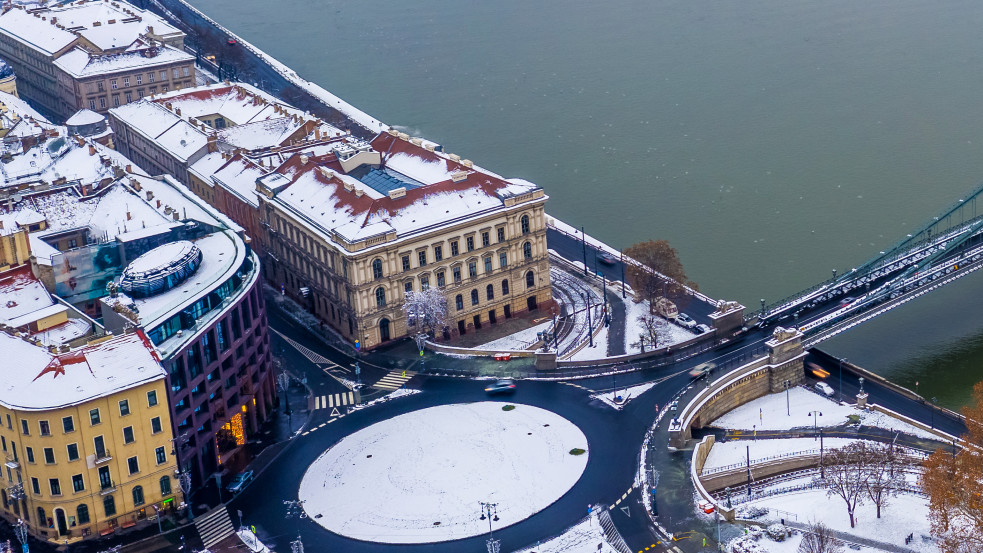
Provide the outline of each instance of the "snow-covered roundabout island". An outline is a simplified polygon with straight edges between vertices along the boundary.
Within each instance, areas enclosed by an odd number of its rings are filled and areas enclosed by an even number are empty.
[[[349,435],[318,457],[308,468],[300,484],[299,497],[312,520],[331,532],[358,540],[401,544],[443,542],[487,533],[488,523],[479,519],[482,501],[497,503],[497,529],[522,521],[553,503],[574,486],[587,466],[588,454],[571,455],[571,450],[588,450],[586,437],[575,425],[551,411],[517,403],[512,410],[499,401],[431,407],[389,419]]]

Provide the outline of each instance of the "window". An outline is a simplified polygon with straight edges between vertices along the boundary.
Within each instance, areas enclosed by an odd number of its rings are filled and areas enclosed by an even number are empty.
[[[155,76],[154,72],[149,72],[148,75],[148,82],[155,82]]]
[[[488,284],[486,288],[486,298],[490,301],[494,299],[494,287],[492,284]]]
[[[43,452],[44,458],[46,464],[55,464],[55,457],[54,453],[53,448],[43,448]]]
[[[79,453],[77,443],[72,443],[67,445],[67,455],[69,461],[74,461],[79,459]]]
[[[485,273],[491,273],[493,269],[492,268],[492,256],[488,256],[484,258],[484,269]]]
[[[136,84],[138,85],[142,84],[142,74],[138,74],[137,76],[136,74]]]
[[[12,429],[12,422],[11,415],[8,413],[6,416],[7,425],[8,429]]]
[[[112,97],[113,99],[113,103],[114,107],[118,107],[120,104],[120,98],[118,94],[114,94]]]
[[[155,417],[151,419],[152,434],[160,433],[162,430],[161,420],[160,417]]]
[[[164,447],[159,447],[155,449],[156,460],[158,465],[166,463],[166,453]]]
[[[429,276],[427,275],[421,275],[420,278],[421,286],[421,290],[424,291],[428,290],[430,286],[429,280]]]
[[[145,96],[143,88],[138,88],[136,92],[136,94],[137,98],[141,98]]]
[[[499,260],[500,268],[506,268],[508,264],[508,257],[506,252],[501,252],[499,255]]]
[[[111,494],[103,498],[105,517],[110,517],[115,516],[116,512],[114,497]]]
[[[456,309],[459,310],[463,310],[464,308],[463,300],[463,296],[460,294],[458,294],[455,299]]]
[[[135,440],[132,426],[128,426],[123,428],[123,432],[124,444],[129,444],[134,442]]]
[[[155,95],[157,92],[157,87],[155,86],[150,86],[149,88],[149,92],[151,95]]]
[[[506,279],[502,281],[502,294],[504,295],[508,295],[509,293],[509,281]]]
[[[461,272],[461,268],[459,266],[457,267],[453,267],[452,271],[453,273],[454,282],[459,284],[462,280]]]
[[[32,464],[35,463],[35,459],[33,449],[32,447],[27,447],[25,448],[26,452],[27,461]]]
[[[31,480],[33,493],[36,495],[40,495],[41,493],[38,479],[32,476]]]
[[[434,246],[434,258],[436,262],[437,262],[441,261],[443,257],[442,254],[442,246],[438,245],[439,246]]]
[[[526,282],[527,288],[532,288],[535,284],[535,279],[533,271],[528,271],[526,274]]]
[[[157,391],[155,390],[147,391],[148,407],[153,407],[158,404]]]
[[[48,420],[39,420],[39,430],[41,436],[50,436],[50,428]]]
[[[98,408],[89,411],[90,419],[90,425],[97,425],[101,422],[99,410]]]
[[[133,487],[132,493],[134,506],[138,506],[144,504],[144,495],[142,486],[138,486]]]
[[[113,484],[108,466],[103,466],[98,469],[99,482],[101,490],[105,490],[113,487]]]
[[[418,252],[418,258],[419,266],[422,267],[426,265],[427,265],[427,254],[426,250],[422,250]]]
[[[376,259],[372,262],[373,278],[378,279],[383,278],[383,265],[381,259]]]
[[[77,521],[80,525],[84,524],[88,524],[90,521],[89,511],[86,504],[80,504],[77,508]]]
[[[167,79],[167,75],[166,70],[162,70],[159,72],[160,80],[162,81],[166,81]]]
[[[112,79],[111,82],[111,89],[115,90],[118,88],[117,79]]]
[[[497,241],[500,242],[504,242],[505,240],[505,227],[501,227],[497,229]]]
[[[528,215],[523,215],[520,220],[522,234],[528,234],[530,231],[530,221]]]
[[[531,259],[532,257],[532,250],[531,243],[526,241],[523,245],[523,254],[525,259]]]
[[[49,485],[50,491],[53,496],[61,495],[61,492],[59,479],[55,478],[51,478],[49,481]]]
[[[471,306],[478,305],[479,301],[479,295],[477,290],[473,289],[470,294],[471,298]]]
[[[130,86],[130,82],[129,77],[124,77],[123,82],[124,87],[128,87]]]
[[[168,495],[172,493],[171,488],[170,476],[164,475],[166,476],[161,477],[160,481],[160,485],[161,495],[164,496]]]
[[[124,94],[125,99],[125,103],[129,103],[132,102],[132,94],[130,91],[126,91]]]
[[[128,469],[130,475],[134,474],[139,472],[138,457],[134,456],[127,459]]]
[[[97,82],[97,91],[99,92],[103,92],[104,90],[104,84],[102,81],[98,81],[100,82]]]
[[[2,446],[2,449],[5,453],[7,450],[7,446],[5,437],[1,436],[0,437],[0,446]]]
[[[408,281],[404,283],[404,292],[408,294],[413,292],[413,285],[412,281]]]
[[[28,421],[22,418],[21,422],[22,430],[22,434],[25,435],[30,435],[29,430]]]
[[[377,307],[385,307],[386,304],[385,289],[381,287],[377,288],[375,293],[377,305]]]
[[[120,416],[126,416],[130,414],[128,403],[128,399],[119,401],[119,406]]]
[[[474,237],[473,236],[470,236],[466,237],[466,248],[468,252],[473,251],[475,247]]]
[[[89,99],[89,108],[94,111],[96,108],[94,99]]]
[[[188,77],[189,75],[189,67],[185,66],[184,68],[183,66],[183,73],[184,77]]]
[[[173,74],[173,78],[176,79],[180,78],[179,68],[173,68],[172,72]]]
[[[402,271],[406,271],[410,270],[410,257],[407,255],[405,255],[401,257],[402,267]]]
[[[469,278],[473,278],[477,277],[477,266],[475,261],[472,261],[468,262],[468,266]]]
[[[457,240],[450,242],[451,252],[451,256],[457,256],[459,253],[459,244]]]
[[[84,488],[83,474],[72,475],[73,491],[76,493],[84,491],[85,487]]]
[[[490,244],[490,236],[489,232],[486,231],[481,233],[482,247],[488,247]]]

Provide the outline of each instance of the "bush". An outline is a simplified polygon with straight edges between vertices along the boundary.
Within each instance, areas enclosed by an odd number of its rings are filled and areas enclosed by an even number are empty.
[[[770,538],[775,541],[778,542],[784,541],[787,535],[787,531],[784,525],[780,524],[772,524],[767,527],[767,532]]]
[[[515,409],[515,406],[510,404],[506,404],[508,405],[504,405],[502,408],[503,411],[510,411]]]
[[[586,453],[586,450],[579,448],[575,448],[571,450],[570,450],[569,454],[577,456]]]

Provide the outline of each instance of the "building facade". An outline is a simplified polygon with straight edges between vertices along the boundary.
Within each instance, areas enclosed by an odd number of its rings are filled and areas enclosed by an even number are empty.
[[[0,512],[10,523],[22,518],[37,538],[58,544],[96,537],[141,524],[159,511],[168,512],[181,502],[166,393],[165,373],[150,341],[139,331],[116,337],[101,338],[79,348],[43,348],[18,336],[9,326],[0,328],[0,347],[5,353],[1,369],[6,386],[0,393],[0,448],[6,460],[0,478]]]

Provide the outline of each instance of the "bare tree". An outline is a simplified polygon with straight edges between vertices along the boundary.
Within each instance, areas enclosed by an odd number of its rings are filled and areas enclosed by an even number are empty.
[[[643,315],[638,317],[638,321],[642,327],[639,341],[631,344],[632,347],[641,347],[643,343],[649,345],[652,349],[656,347],[660,344],[671,340],[671,330],[667,321],[660,317],[653,315]]]
[[[632,264],[627,265],[628,272],[627,277],[631,287],[640,294],[641,298],[649,300],[653,305],[656,298],[670,292],[679,293],[686,286],[696,289],[696,285],[687,278],[681,262],[675,249],[665,240],[651,241],[638,243],[626,249],[624,253],[626,257],[630,257],[641,263],[642,267]]]
[[[798,549],[798,553],[841,553],[843,550],[842,542],[835,538],[831,529],[826,526],[821,522],[815,522],[810,525],[809,529],[804,532],[803,537]]]
[[[855,527],[855,512],[858,505],[862,504],[866,493],[870,472],[869,468],[871,453],[868,445],[863,442],[854,442],[842,448],[831,450],[825,457],[826,468],[827,492],[828,496],[838,496],[845,502],[850,520],[851,528]]]
[[[429,336],[434,337],[437,330],[443,327],[447,319],[447,300],[441,290],[434,288],[429,288],[419,292],[407,292],[403,306],[403,309],[411,326],[418,323]]]
[[[892,444],[872,444],[868,446],[870,454],[868,468],[869,472],[866,487],[867,496],[876,507],[877,518],[881,518],[882,509],[888,505],[889,498],[895,496],[905,483],[905,470],[908,464],[907,457],[903,454]]]
[[[921,483],[923,489],[929,497],[929,516],[933,535],[939,538],[939,547],[943,553],[966,553],[983,551],[983,448],[983,382],[975,384],[973,391],[974,404],[963,408],[967,430],[963,438],[968,445],[957,451],[936,450],[924,464],[925,468]]]

